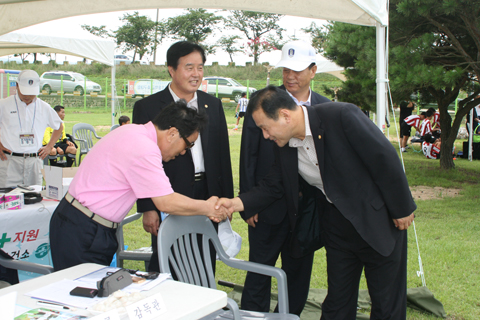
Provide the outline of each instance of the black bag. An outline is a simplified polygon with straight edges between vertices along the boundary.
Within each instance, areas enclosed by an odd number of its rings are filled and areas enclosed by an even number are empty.
[[[298,205],[298,216],[292,236],[291,244],[291,253],[292,257],[297,258],[307,255],[319,249],[324,246],[321,236],[320,216],[318,212],[318,206],[316,198],[317,192],[321,192],[317,188],[310,185],[299,175],[299,191],[300,193]]]

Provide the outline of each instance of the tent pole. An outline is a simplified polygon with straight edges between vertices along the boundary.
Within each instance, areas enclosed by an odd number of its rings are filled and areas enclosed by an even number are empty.
[[[111,125],[112,127],[115,123],[115,101],[116,97],[115,82],[115,75],[116,71],[115,68],[115,64],[113,64],[111,71],[111,79],[112,77],[111,84],[111,100],[112,118]]]
[[[386,98],[386,84],[387,80],[386,73],[386,58],[385,51],[386,45],[385,43],[386,27],[381,25],[379,22],[376,22],[376,69],[377,77],[376,81],[377,87],[376,95],[377,125],[380,130],[385,133]]]

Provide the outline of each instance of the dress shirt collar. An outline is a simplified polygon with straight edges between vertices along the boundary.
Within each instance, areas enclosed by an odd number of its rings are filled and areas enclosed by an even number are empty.
[[[304,143],[304,142],[307,137],[312,137],[312,134],[310,126],[309,121],[308,111],[306,107],[302,106],[301,107],[304,114],[305,128],[305,138],[304,140],[292,137],[289,141],[289,146],[292,147],[297,147],[295,148],[303,147]]]
[[[311,106],[311,91],[309,87],[309,96],[307,100],[308,101],[298,101],[298,99],[291,94],[288,90],[286,90],[287,92],[292,98],[297,105],[300,105]]]
[[[197,91],[196,93],[195,91],[194,96],[190,101],[187,101],[187,106],[194,109],[198,109],[197,96]],[[176,102],[180,99],[171,88],[171,86],[169,83],[168,88],[169,90],[175,102]]]

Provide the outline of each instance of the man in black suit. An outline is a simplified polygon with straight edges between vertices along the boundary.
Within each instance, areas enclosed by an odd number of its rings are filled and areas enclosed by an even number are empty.
[[[413,221],[416,207],[409,189],[407,180],[395,149],[376,126],[362,112],[359,108],[351,104],[331,102],[309,107],[297,106],[286,92],[274,87],[268,87],[259,91],[252,97],[247,113],[251,113],[257,126],[262,130],[264,137],[275,142],[275,163],[269,173],[254,189],[233,199],[222,199],[216,204],[226,206],[232,211],[259,212],[276,200],[285,197],[289,212],[298,213],[299,175],[316,190],[316,209],[320,216],[322,235],[327,255],[328,294],[322,306],[322,319],[352,320],[356,318],[359,281],[364,268],[372,304],[371,319],[406,319],[407,229]]]
[[[166,106],[172,102],[183,98],[189,107],[205,111],[208,117],[208,126],[202,130],[195,144],[185,155],[181,155],[163,165],[174,191],[195,199],[207,199],[212,196],[224,197],[233,197],[233,183],[227,126],[222,104],[220,100],[202,91],[197,90],[203,80],[203,70],[206,59],[204,49],[198,45],[183,40],[172,45],[167,52],[167,62],[168,70],[172,80],[166,89],[136,102],[133,111],[132,123],[143,124],[151,120]],[[137,203],[137,212],[144,212],[143,219],[144,230],[152,234],[152,246],[153,252],[148,271],[159,271],[157,244],[157,234],[160,222],[160,212],[156,211],[151,199],[139,199]]]
[[[290,219],[296,220],[296,216],[290,211],[291,218],[287,216],[287,208],[285,198],[281,198],[265,209],[256,213],[241,213],[242,218],[248,223],[249,251],[249,260],[258,263],[274,266],[279,256],[282,256],[282,269],[287,273],[289,304],[290,313],[300,315],[305,305],[308,295],[314,252],[291,251],[292,235],[292,225]],[[304,41],[293,41],[284,45],[282,49],[282,58],[276,67],[283,67],[283,84],[280,88],[287,91],[297,105],[314,105],[331,101],[310,89],[310,82],[315,76],[317,69],[315,52],[314,48]],[[264,139],[261,129],[257,127],[250,113],[245,118],[242,133],[240,156],[240,193],[245,193],[257,185],[267,174],[274,162],[273,141]],[[264,312],[268,312],[270,308],[271,277],[248,272],[246,278],[242,295],[241,304],[242,309]]]

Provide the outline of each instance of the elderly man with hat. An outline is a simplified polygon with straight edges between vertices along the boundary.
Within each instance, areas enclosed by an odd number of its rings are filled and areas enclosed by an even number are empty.
[[[248,260],[268,265],[274,266],[279,256],[282,256],[282,269],[287,273],[289,301],[289,313],[300,315],[305,305],[308,294],[314,254],[314,249],[303,250],[299,249],[293,228],[297,217],[287,210],[285,198],[278,200],[265,209],[252,215],[241,213],[242,217],[248,224],[250,250]],[[316,54],[314,48],[304,41],[293,41],[283,45],[281,61],[275,67],[283,67],[283,85],[279,87],[286,91],[297,105],[314,105],[331,101],[324,97],[310,89],[310,82],[315,76],[317,70],[316,61]],[[261,129],[256,126],[251,115],[247,112],[244,122],[242,135],[240,161],[240,193],[245,193],[257,185],[269,171],[274,162],[273,141],[264,139]],[[246,277],[241,304],[242,309],[268,312],[270,307],[271,277],[248,272]]]
[[[39,76],[34,70],[24,70],[18,75],[16,87],[16,94],[0,101],[0,188],[15,187],[19,184],[34,185],[42,185],[41,169],[43,168],[43,159],[48,155],[54,144],[59,138],[63,129],[62,120],[51,106],[37,97],[39,93]],[[43,133],[48,126],[54,129],[51,140],[47,145],[42,147]]]

